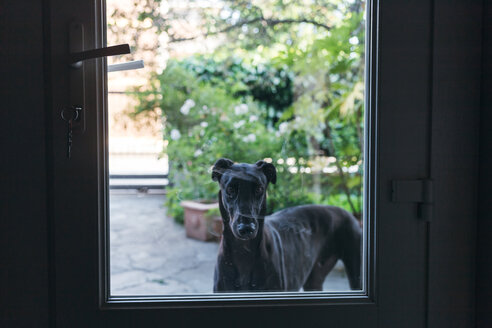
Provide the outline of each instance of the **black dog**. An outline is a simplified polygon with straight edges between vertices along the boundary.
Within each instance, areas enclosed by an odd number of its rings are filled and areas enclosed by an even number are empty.
[[[361,288],[361,230],[356,219],[346,211],[337,207],[313,205],[298,206],[282,210],[266,217],[266,190],[269,183],[276,183],[276,170],[274,165],[261,160],[254,164],[234,164],[230,159],[218,159],[213,168],[212,179],[220,183],[219,200],[220,211],[223,221],[223,235],[221,240],[214,278],[214,292],[256,291],[298,291],[303,287],[304,291],[322,290],[323,281],[339,259],[343,260],[352,290]]]

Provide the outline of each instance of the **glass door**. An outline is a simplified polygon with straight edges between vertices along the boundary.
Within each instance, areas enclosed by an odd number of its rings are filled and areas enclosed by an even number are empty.
[[[402,11],[389,4],[338,1],[306,4],[286,2],[258,3],[189,3],[196,7],[193,11],[183,10],[183,3],[158,2],[158,7],[137,7],[137,18],[109,12],[103,2],[86,3],[53,1],[51,11],[53,106],[62,108],[70,102],[69,68],[66,64],[67,48],[66,26],[74,19],[84,25],[84,49],[105,47],[107,22],[124,30],[134,27],[150,28],[162,24],[160,43],[172,43],[175,49],[193,49],[192,53],[158,53],[165,59],[142,83],[128,82],[123,90],[111,89],[123,72],[108,72],[104,58],[83,63],[85,132],[73,134],[72,158],[65,158],[66,130],[58,115],[53,120],[55,158],[54,165],[56,280],[56,319],[61,325],[70,322],[134,325],[166,320],[188,325],[211,320],[221,327],[261,312],[264,324],[318,324],[329,317],[331,322],[344,327],[388,325],[411,328],[423,326],[425,309],[427,224],[415,218],[415,203],[391,203],[391,180],[426,175],[428,167],[428,64],[430,28],[430,6],[410,4]],[[169,169],[160,218],[137,208],[156,206],[145,202],[150,193],[135,192],[138,204],[122,197],[119,205],[111,193],[112,137],[107,105],[108,92],[120,91],[133,100],[132,110],[157,116],[162,127],[160,144]],[[218,210],[206,203],[206,232],[223,243],[196,241],[186,229],[186,201],[214,198],[219,201]],[[125,258],[137,273],[126,274],[127,281],[135,280],[136,289],[118,289],[118,257]],[[260,251],[253,254],[265,267],[251,266],[251,247],[258,236],[263,236]],[[228,244],[243,245],[244,256],[232,256],[232,266],[222,254],[239,252]],[[158,247],[154,247],[169,229],[178,231]],[[400,20],[404,16],[415,29],[401,29]],[[340,286],[332,282],[337,269]],[[135,58],[116,58],[115,64]],[[118,244],[123,237],[135,243]],[[144,287],[137,285],[144,271]],[[160,23],[158,14],[170,16]],[[299,205],[292,213],[284,209]],[[134,246],[141,242],[148,243],[142,248]],[[408,270],[416,271],[409,279]]]
[[[252,293],[277,292],[310,293],[303,295],[321,297],[328,292],[362,291],[364,286],[365,249],[363,185],[364,178],[365,108],[364,104],[366,5],[364,1],[326,1],[309,4],[279,1],[255,3],[207,2],[107,1],[108,44],[130,43],[132,54],[110,58],[108,63],[109,189],[110,294],[114,297],[199,295],[214,296],[214,291]],[[261,185],[244,185],[234,201],[251,208],[245,214],[231,207],[232,218],[220,214],[218,194],[249,180],[236,177],[227,187],[225,179],[212,179],[222,157],[237,163],[224,169],[227,176],[249,166]],[[123,66],[141,61],[146,65],[136,70],[121,70]],[[257,197],[247,200],[248,189],[262,188]],[[270,169],[276,181],[267,181],[264,169],[255,163]],[[224,273],[224,262],[234,263],[234,273]],[[238,225],[255,235],[244,240]],[[239,256],[233,255],[246,247],[250,250]],[[255,257],[246,265],[240,258]],[[266,247],[276,250],[265,254]],[[227,202],[232,195],[223,198]]]

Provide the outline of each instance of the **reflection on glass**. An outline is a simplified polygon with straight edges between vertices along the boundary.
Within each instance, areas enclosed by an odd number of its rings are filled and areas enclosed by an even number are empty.
[[[364,105],[364,2],[359,0],[287,1],[272,0],[247,2],[227,1],[108,1],[108,43],[129,42],[134,52],[114,62],[144,59],[146,69],[109,73],[110,159],[110,267],[112,295],[176,295],[220,292],[335,291],[361,290],[362,244]]]

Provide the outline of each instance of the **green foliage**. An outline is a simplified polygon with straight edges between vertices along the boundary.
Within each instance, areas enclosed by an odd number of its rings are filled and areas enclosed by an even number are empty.
[[[329,204],[343,207],[360,217],[362,209],[362,184],[364,101],[364,36],[363,1],[328,0],[309,2],[271,0],[254,2],[225,0],[218,16],[216,8],[200,8],[206,35],[224,34],[227,40],[210,56],[199,55],[179,60],[170,60],[162,74],[154,74],[150,85],[140,89],[149,91],[140,94],[137,112],[160,108],[165,122],[164,139],[168,142],[164,152],[169,157],[171,186],[168,191],[167,202],[169,214],[179,220],[183,220],[179,201],[186,199],[215,199],[219,187],[210,179],[211,167],[219,157],[227,157],[237,162],[252,162],[266,158],[273,161],[278,171],[278,184],[269,188],[268,207],[270,212],[291,206],[309,203]],[[172,40],[180,37],[169,34]],[[174,17],[171,9],[168,17]]]
[[[286,108],[292,104],[293,98],[293,74],[285,64],[280,67],[262,64],[254,66],[239,57],[228,57],[218,60],[216,58],[197,55],[178,61],[171,60],[165,72],[156,78],[160,82],[164,79],[171,78],[175,79],[172,85],[165,85],[169,88],[180,85],[185,82],[189,83],[188,79],[195,78],[191,86],[187,86],[187,90],[193,88],[196,83],[206,84],[215,87],[220,87],[229,95],[236,99],[250,97],[264,111],[266,123],[272,125],[276,123]],[[144,104],[140,109],[147,109],[149,104]],[[164,92],[161,85],[161,90],[153,90]],[[180,101],[183,99],[175,99]]]
[[[175,221],[182,224],[184,223],[184,210],[180,203],[181,200],[188,199],[190,199],[186,197],[183,199],[181,193],[181,189],[172,187],[167,189],[166,206],[168,215],[174,218]]]
[[[230,84],[219,79],[204,81],[194,72],[181,63],[171,61],[165,71],[157,77],[160,93],[142,96],[139,109],[142,110],[150,104],[161,107],[166,123],[164,137],[168,143],[164,152],[168,155],[170,166],[169,178],[173,185],[168,188],[167,202],[168,212],[178,220],[182,221],[182,211],[179,207],[179,202],[184,199],[215,199],[218,191],[218,185],[211,180],[211,166],[219,157],[228,157],[237,161],[250,162],[267,157],[281,147],[281,140],[277,139],[263,122],[267,120],[250,96],[243,97],[231,95],[228,91]]]

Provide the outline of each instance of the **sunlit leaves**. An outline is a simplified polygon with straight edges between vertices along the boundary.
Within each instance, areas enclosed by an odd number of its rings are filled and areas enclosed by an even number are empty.
[[[287,186],[277,185],[269,199],[274,208],[306,202],[314,202],[338,204],[360,215],[364,129],[364,2],[360,0],[247,0],[202,1],[183,0],[169,3],[161,29],[169,35],[170,42],[183,39],[212,40],[217,43],[211,55],[189,57],[179,63],[172,61],[163,73],[155,76],[151,89],[154,93],[142,94],[140,109],[156,107],[163,108],[167,126],[182,130],[180,142],[169,143],[167,151],[175,160],[176,171],[194,176],[187,182],[176,176],[182,185],[187,183],[206,186],[193,189],[190,184],[183,191],[188,190],[186,197],[204,197],[210,194],[210,181],[200,180],[199,174],[205,174],[204,168],[194,169],[185,158],[191,157],[194,164],[206,165],[221,156],[235,156],[235,161],[251,160],[243,155],[250,152],[255,156],[267,156],[278,159],[303,158],[304,164],[289,166],[284,163],[277,163],[282,180],[292,182]],[[315,169],[313,158],[334,158],[329,169],[330,176],[321,175],[320,182],[305,170]],[[250,121],[247,117],[235,117],[234,108],[239,103],[247,103],[259,119]],[[186,116],[178,110],[191,97],[196,104]],[[210,113],[205,116],[195,112],[204,106],[219,108],[220,115]],[[139,18],[144,23],[152,15],[145,10]],[[277,139],[264,136],[277,135]],[[250,143],[245,149],[245,139]],[[207,122],[206,128],[199,122]],[[173,47],[179,47],[179,41]],[[197,150],[202,152],[198,157]]]

